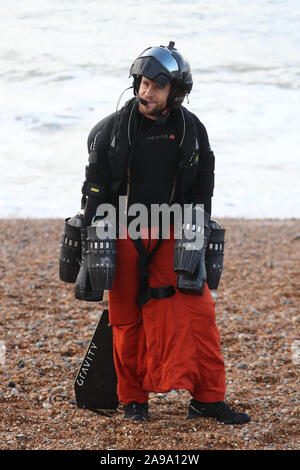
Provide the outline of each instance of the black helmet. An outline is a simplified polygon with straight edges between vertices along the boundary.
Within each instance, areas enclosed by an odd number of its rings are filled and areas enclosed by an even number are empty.
[[[191,70],[189,64],[179,52],[174,47],[175,43],[171,41],[168,46],[150,47],[142,52],[133,63],[130,69],[130,76],[134,77],[133,86],[135,95],[137,95],[142,75],[153,81],[160,87],[163,88],[171,81],[171,89],[168,98],[167,106],[172,107],[180,105],[183,101],[185,96],[190,93],[193,84]]]

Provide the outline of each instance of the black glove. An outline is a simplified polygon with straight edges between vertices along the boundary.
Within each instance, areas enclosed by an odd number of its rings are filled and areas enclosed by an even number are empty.
[[[88,243],[87,238],[87,229],[81,229],[81,259],[79,272],[76,280],[75,289],[75,298],[79,300],[90,301],[101,301],[103,298],[103,290],[93,290],[90,279],[87,263],[87,247]]]
[[[88,246],[87,261],[92,288],[95,290],[108,290],[112,289],[116,267],[116,258],[117,254],[116,243],[116,236],[112,236],[108,230],[113,228],[109,220],[105,219],[101,220],[96,219],[94,223],[87,228],[88,238]]]
[[[205,253],[211,228],[209,224],[209,215],[200,208],[196,206],[193,210],[194,212],[199,211],[197,215],[201,214],[202,225],[192,224],[189,228],[195,232],[195,238],[192,242],[188,240],[183,236],[180,240],[176,240],[175,243],[174,270],[178,272],[177,288],[184,293],[191,293],[199,295],[202,295],[205,286],[206,278]],[[193,220],[194,220],[195,212],[193,215]]]

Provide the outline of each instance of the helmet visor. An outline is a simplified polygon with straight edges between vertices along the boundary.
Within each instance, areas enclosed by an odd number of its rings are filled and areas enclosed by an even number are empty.
[[[152,47],[148,49],[147,49],[141,54],[140,54],[139,58],[144,57],[152,57],[156,59],[171,75],[171,76],[180,70],[176,59],[175,58],[168,50],[157,47]]]
[[[146,49],[136,60],[133,64],[130,70],[130,75],[142,75],[157,83],[162,89],[181,71],[176,60],[170,52],[164,49],[157,47],[151,47],[153,48]]]

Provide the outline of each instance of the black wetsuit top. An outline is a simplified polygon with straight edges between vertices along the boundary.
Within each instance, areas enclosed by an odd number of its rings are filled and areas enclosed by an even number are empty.
[[[122,187],[120,194],[124,195],[128,194],[128,182],[129,186],[128,208],[133,204],[138,203],[146,205],[148,209],[151,204],[180,203],[179,190],[176,180],[178,172],[180,152],[180,143],[182,136],[176,125],[176,117],[172,111],[165,120],[151,120],[137,112],[136,119],[136,131],[132,141],[132,145],[130,153],[129,170],[127,178]],[[98,153],[98,163],[94,166],[92,180],[102,186],[109,187],[111,178],[106,152],[100,147]],[[192,202],[203,204],[206,212],[211,213],[211,196],[207,190],[201,190],[205,181],[201,176],[199,181],[191,190],[190,198]],[[100,202],[96,198],[89,196],[85,209],[84,220],[84,226],[89,226]],[[201,155],[206,155],[210,148],[206,128],[198,121],[197,127],[199,135],[199,150]],[[88,142],[89,147],[91,139],[97,128],[91,131]],[[204,169],[207,164],[204,158]],[[109,202],[109,199],[103,202]]]
[[[140,203],[145,205],[149,208],[151,204],[161,204],[174,202],[174,194],[175,183],[179,161],[179,141],[180,137],[176,128],[174,119],[170,115],[165,124],[142,116],[140,120],[139,130],[134,140],[131,156],[129,177],[130,187],[128,205],[129,206],[135,203]]]

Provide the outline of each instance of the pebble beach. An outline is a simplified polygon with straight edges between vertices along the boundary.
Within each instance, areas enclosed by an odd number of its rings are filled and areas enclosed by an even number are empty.
[[[227,388],[226,402],[236,409],[251,414],[251,423],[241,426],[219,424],[212,419],[186,420],[189,393],[183,390],[173,390],[165,394],[151,394],[149,406],[150,420],[146,423],[133,423],[124,420],[122,405],[110,416],[102,416],[86,410],[77,408],[74,393],[74,380],[102,311],[107,307],[107,295],[102,302],[92,303],[74,300],[73,285],[60,282],[58,272],[59,245],[64,225],[63,219],[1,219],[0,313],[0,449],[5,450],[269,450],[300,450],[300,409],[299,384],[300,350],[299,274],[300,268],[300,219],[235,219],[225,218],[217,220],[226,228],[224,269],[218,291],[214,293],[218,325],[222,339],[222,349],[226,366]]]

